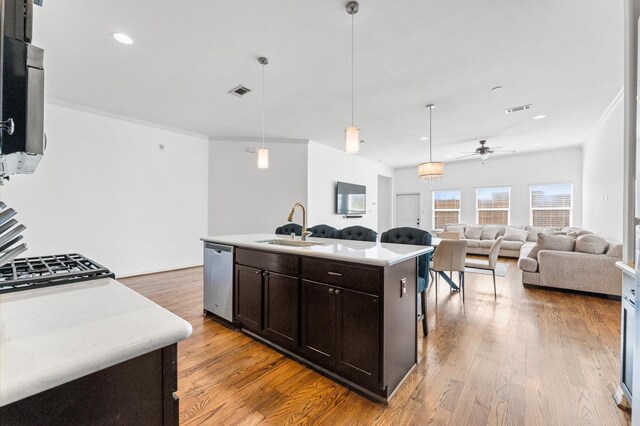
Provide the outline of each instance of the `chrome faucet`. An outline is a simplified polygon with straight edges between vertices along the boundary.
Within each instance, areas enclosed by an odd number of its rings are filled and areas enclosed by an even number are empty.
[[[312,235],[310,234],[312,233],[307,230],[307,219],[306,210],[303,204],[299,202],[296,202],[293,206],[287,220],[292,223],[294,213],[297,206],[301,207],[303,216],[303,220],[301,236],[302,241],[306,241],[308,235]]]

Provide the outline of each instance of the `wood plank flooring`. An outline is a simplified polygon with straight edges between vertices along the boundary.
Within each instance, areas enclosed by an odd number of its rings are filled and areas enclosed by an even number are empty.
[[[419,336],[419,365],[388,405],[373,402],[236,331],[231,330],[202,316],[202,268],[197,268],[124,279],[120,281],[193,324],[193,336],[179,344],[179,376],[180,420],[183,425],[299,424],[360,425],[629,425],[631,416],[616,407],[611,397],[619,379],[620,302],[595,297],[545,290],[523,288],[515,262],[510,261],[508,275],[498,279],[498,298],[494,300],[491,276],[467,273],[465,305],[458,293],[451,293],[440,283],[437,305],[433,287],[428,300],[429,337]]]

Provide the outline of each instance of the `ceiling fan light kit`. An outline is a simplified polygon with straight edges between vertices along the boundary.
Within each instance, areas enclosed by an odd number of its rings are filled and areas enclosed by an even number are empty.
[[[426,183],[432,184],[444,176],[444,162],[432,162],[432,110],[436,107],[432,103],[426,106],[429,110],[429,161],[418,165],[418,177]]]

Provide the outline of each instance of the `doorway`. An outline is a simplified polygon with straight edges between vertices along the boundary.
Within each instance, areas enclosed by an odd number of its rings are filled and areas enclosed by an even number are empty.
[[[420,228],[420,194],[416,193],[412,193],[410,194],[397,194],[396,199],[396,227],[409,227]]]

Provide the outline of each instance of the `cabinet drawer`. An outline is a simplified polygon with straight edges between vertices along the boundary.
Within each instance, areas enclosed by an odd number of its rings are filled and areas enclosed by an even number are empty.
[[[299,272],[299,258],[295,256],[279,254],[261,251],[238,248],[236,251],[236,263],[257,268],[292,276],[298,276]]]
[[[309,280],[338,286],[359,291],[378,294],[379,288],[380,270],[376,268],[357,266],[350,264],[340,263],[304,258],[302,260],[302,278]]]

